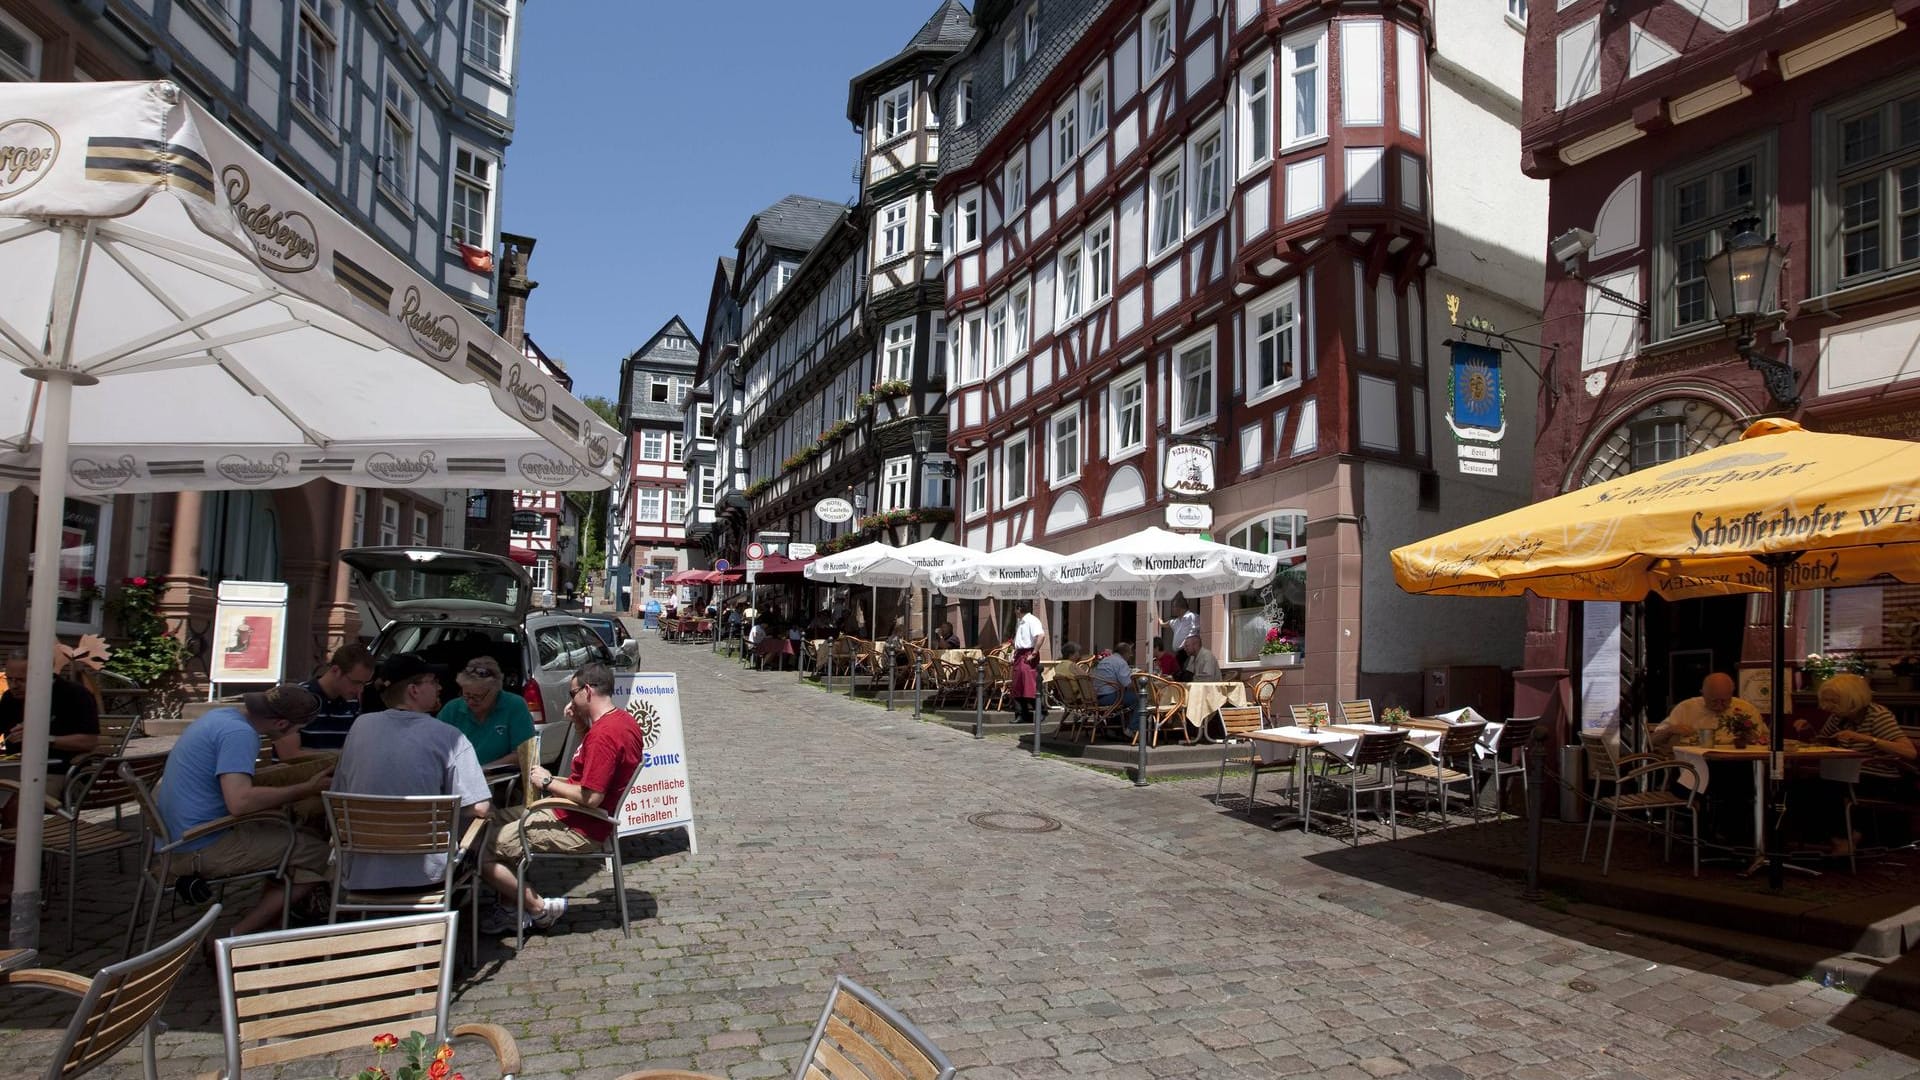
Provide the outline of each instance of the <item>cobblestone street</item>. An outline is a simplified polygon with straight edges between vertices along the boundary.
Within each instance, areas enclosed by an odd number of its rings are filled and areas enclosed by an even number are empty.
[[[481,971],[466,976],[453,1019],[499,1021],[519,1039],[529,1077],[607,1077],[642,1067],[689,1067],[737,1078],[790,1076],[835,973],[866,983],[926,1029],[972,1080],[1057,1077],[1516,1077],[1903,1077],[1920,1073],[1920,1019],[1908,1012],[1588,922],[1520,901],[1515,884],[1380,847],[1347,853],[1333,840],[1251,826],[1179,784],[1146,788],[968,735],[818,691],[789,674],[748,672],[705,649],[647,640],[647,665],[680,671],[701,853],[666,848],[628,868],[635,902],[633,939],[621,939],[604,878],[575,885],[575,913],[516,957],[507,944],[484,944]],[[162,1074],[185,1077],[215,1068],[219,1042],[209,974],[196,966],[169,1008]],[[4,1038],[22,1069],[43,1060],[69,1004],[15,994]],[[972,814],[1038,812],[1062,823],[1052,832],[1006,832],[970,823]],[[124,891],[90,896],[91,927],[104,943],[124,926]],[[137,1054],[125,1050],[107,1074],[138,1076]],[[469,1077],[487,1076],[468,1051],[459,1062]],[[313,1064],[288,1076],[338,1075]]]

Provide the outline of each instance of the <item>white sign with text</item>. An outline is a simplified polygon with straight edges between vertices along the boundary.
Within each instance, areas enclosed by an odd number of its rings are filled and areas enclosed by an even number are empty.
[[[618,817],[618,832],[623,837],[685,827],[691,852],[698,852],[683,726],[675,673],[632,673],[616,675],[614,701],[632,715],[645,736],[645,755],[640,773],[630,786]]]

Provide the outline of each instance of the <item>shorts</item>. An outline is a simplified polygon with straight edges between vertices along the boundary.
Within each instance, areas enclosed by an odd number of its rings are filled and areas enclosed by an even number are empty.
[[[491,853],[501,862],[518,862],[530,847],[534,852],[565,854],[593,854],[603,850],[603,845],[561,822],[552,807],[529,811],[526,806],[507,808],[501,815],[501,821],[490,846]]]
[[[278,865],[288,841],[288,829],[265,822],[243,822],[223,832],[208,846],[188,853],[174,861],[173,868],[178,873],[196,873],[205,878],[220,878],[263,871]],[[331,854],[330,843],[312,834],[295,830],[293,834],[293,848],[287,862],[287,875],[296,884],[325,882]]]

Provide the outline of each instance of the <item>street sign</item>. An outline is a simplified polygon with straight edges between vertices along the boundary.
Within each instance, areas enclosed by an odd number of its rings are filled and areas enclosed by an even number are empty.
[[[713,566],[713,570],[717,572],[724,572],[731,569],[732,565],[727,559],[722,558],[714,560]]]
[[[1184,503],[1169,503],[1165,509],[1165,517],[1167,525],[1170,529],[1183,530],[1205,530],[1213,524],[1213,509],[1208,504]]]
[[[846,522],[853,517],[854,511],[852,504],[845,499],[834,497],[820,499],[814,506],[814,512],[818,518],[824,522],[833,524]]]
[[[764,559],[757,559],[749,558],[745,564],[746,571],[749,575],[753,575],[765,569],[765,563]]]
[[[764,545],[758,542],[751,542],[746,545],[745,554],[751,568],[759,569],[763,567],[752,567],[753,563],[763,561],[766,553]]]
[[[812,557],[817,551],[816,545],[807,543],[789,543],[788,548],[788,557],[795,560],[800,560]]]

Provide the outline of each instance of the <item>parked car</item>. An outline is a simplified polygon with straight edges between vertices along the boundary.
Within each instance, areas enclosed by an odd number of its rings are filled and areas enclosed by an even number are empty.
[[[588,613],[579,615],[579,619],[593,629],[605,644],[613,650],[618,666],[624,669],[638,669],[640,665],[640,655],[639,642],[621,618],[613,615]]]
[[[340,557],[355,573],[364,601],[380,627],[371,649],[377,661],[398,653],[415,652],[448,669],[443,688],[444,701],[460,694],[454,677],[474,656],[491,655],[502,667],[503,689],[526,697],[539,733],[541,762],[564,768],[577,743],[565,718],[570,674],[592,659],[613,665],[616,657],[592,627],[573,615],[534,611],[532,584],[522,568],[507,558],[486,553],[443,548],[375,547],[346,550]]]

